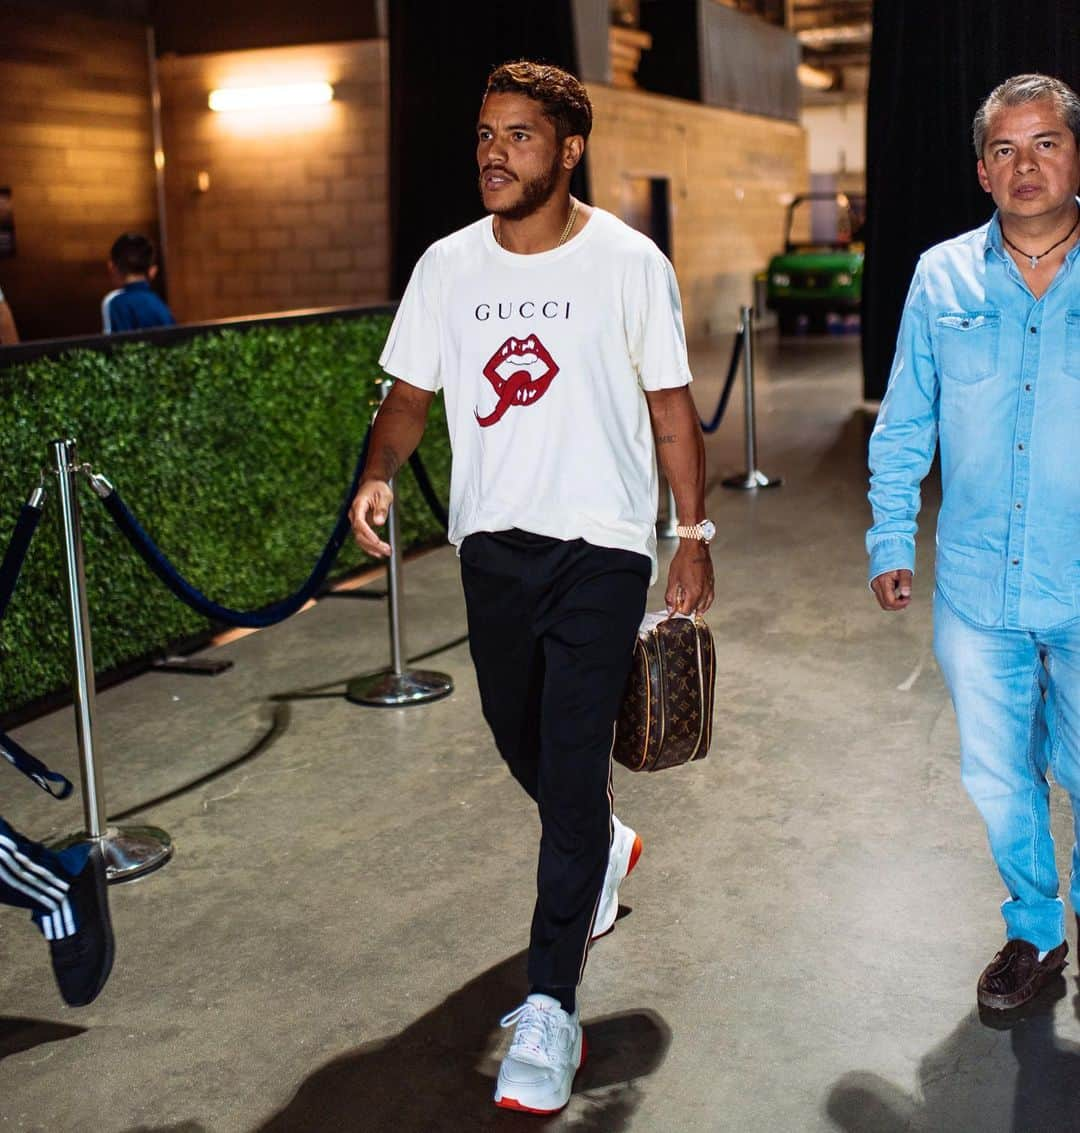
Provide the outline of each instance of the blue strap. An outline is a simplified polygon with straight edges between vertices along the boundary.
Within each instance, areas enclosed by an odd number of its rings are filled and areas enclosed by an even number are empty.
[[[409,462],[420,490],[431,511],[444,530],[448,528],[449,523],[447,510],[443,506],[434,488],[418,451],[414,451],[410,457]]]
[[[32,539],[42,515],[41,507],[27,502],[22,508],[0,565],[0,619],[3,618],[15,588]],[[52,771],[4,732],[0,731],[0,755],[53,797],[60,799],[68,797],[73,792],[73,785],[65,776]]]
[[[0,619],[2,619],[12,596],[32,538],[42,514],[42,509],[28,503],[23,505],[6,549],[0,568]]]
[[[716,410],[711,420],[707,423],[702,421],[700,425],[704,434],[713,434],[718,429],[723,419],[733,387],[738,365],[744,345],[743,336],[741,332],[736,335],[724,387]]]
[[[43,763],[28,752],[8,735],[0,730],[0,756],[38,785],[41,789],[58,799],[65,799],[73,792],[73,785],[65,776],[51,770]],[[59,789],[54,789],[53,784],[58,785]]]
[[[300,589],[288,597],[251,611],[240,611],[224,606],[209,598],[180,575],[175,567],[141,525],[115,489],[102,497],[102,502],[118,527],[147,566],[174,595],[204,617],[230,625],[251,628],[261,628],[280,622],[295,613],[320,590],[351,527],[349,517],[352,500],[357,492],[367,453],[371,432],[370,427],[364,440],[347,495],[341,507],[336,525],[312,572]]]

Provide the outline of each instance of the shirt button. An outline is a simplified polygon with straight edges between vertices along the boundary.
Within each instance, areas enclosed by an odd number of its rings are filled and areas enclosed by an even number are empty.
[[[1016,510],[1022,510],[1022,503],[1018,502],[1015,505]]]
[[[1012,565],[1019,565],[1019,561],[1021,561],[1017,558],[1013,558],[1011,561]]]
[[[1031,391],[1032,387],[1031,383],[1027,383],[1024,387],[1025,391]]]
[[[1023,451],[1024,449],[1024,445],[1023,443],[1019,443],[1017,447],[1018,447],[1018,450]]]
[[[1037,326],[1033,326],[1029,329],[1031,334],[1036,334],[1038,330]]]

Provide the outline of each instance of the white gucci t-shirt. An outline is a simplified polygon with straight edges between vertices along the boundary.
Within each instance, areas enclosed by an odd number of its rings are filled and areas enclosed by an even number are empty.
[[[449,540],[457,546],[469,533],[517,528],[565,540],[580,538],[594,545],[624,549],[650,556],[656,574],[657,471],[651,423],[643,391],[684,386],[691,381],[678,288],[671,264],[650,240],[609,213],[596,208],[579,234],[559,248],[529,256],[507,252],[495,241],[489,216],[433,244],[417,263],[379,362],[389,374],[425,390],[444,389],[452,451]]]

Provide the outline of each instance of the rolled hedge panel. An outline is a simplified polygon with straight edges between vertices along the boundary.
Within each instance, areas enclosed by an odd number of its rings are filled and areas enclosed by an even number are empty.
[[[49,441],[76,436],[79,456],[112,481],[150,534],[193,585],[227,606],[252,609],[288,595],[304,580],[329,537],[378,398],[378,357],[389,327],[389,316],[383,314],[216,330],[175,343],[134,342],[102,349],[77,349],[0,368],[0,542],[7,540],[26,497],[51,459]],[[147,571],[84,482],[79,482],[95,668],[99,673],[144,657],[213,628],[174,597]],[[0,633],[0,715],[69,686],[70,649],[64,604],[56,477],[48,472],[46,510]],[[403,545],[438,541],[444,534],[407,469],[397,484]],[[436,400],[420,451],[441,499],[449,493],[449,448],[441,399]],[[334,569],[339,577],[366,559],[349,540]]]

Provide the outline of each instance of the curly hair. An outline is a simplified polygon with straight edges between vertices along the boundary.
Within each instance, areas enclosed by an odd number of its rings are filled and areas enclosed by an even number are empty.
[[[484,96],[503,93],[519,93],[539,103],[545,116],[554,124],[558,140],[577,134],[587,140],[592,126],[592,106],[584,86],[575,76],[557,66],[524,60],[501,64],[489,74]]]

